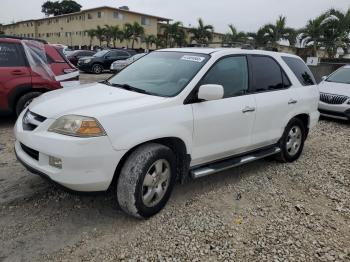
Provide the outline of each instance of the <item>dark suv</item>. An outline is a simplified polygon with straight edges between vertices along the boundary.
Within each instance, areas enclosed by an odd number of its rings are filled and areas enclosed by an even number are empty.
[[[96,74],[100,74],[101,73],[105,70],[110,70],[110,67],[112,63],[118,60],[124,60],[136,54],[136,50],[124,49],[113,49],[109,50],[103,50],[98,52],[94,55],[90,57],[86,57],[79,59],[78,64],[78,68],[83,71],[87,72],[91,72]]]
[[[61,88],[66,85],[79,80],[79,72],[64,56],[61,52],[60,48],[49,44],[45,41],[34,39],[26,39],[7,36],[0,36],[0,112],[20,114],[23,109],[36,97],[45,92]],[[38,63],[31,65],[26,53],[25,45],[23,40],[36,40],[33,42],[43,44],[43,56],[47,58],[47,63],[41,68]],[[45,65],[52,74],[49,78],[43,69]]]

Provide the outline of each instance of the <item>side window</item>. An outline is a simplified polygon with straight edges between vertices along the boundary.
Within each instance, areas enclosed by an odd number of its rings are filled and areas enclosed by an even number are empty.
[[[286,63],[290,69],[291,69],[298,79],[303,86],[315,85],[317,83],[316,82],[312,73],[310,70],[302,60],[297,58],[291,57],[282,57],[282,58]]]
[[[130,56],[127,52],[121,51],[117,51],[117,56],[120,57],[129,57]]]
[[[246,93],[248,89],[248,68],[247,61],[245,56],[238,56],[236,57],[228,57],[221,60],[216,63],[210,70],[201,82],[201,85],[208,84],[216,84],[224,86],[224,98],[232,97],[241,95]]]
[[[0,67],[14,67],[25,66],[25,61],[23,55],[22,57],[23,52],[20,52],[20,48],[17,44],[9,43],[0,43]]]
[[[251,63],[253,79],[253,90],[256,92],[261,92],[285,88],[291,85],[287,77],[279,65],[275,60],[270,57],[264,56],[251,56]]]

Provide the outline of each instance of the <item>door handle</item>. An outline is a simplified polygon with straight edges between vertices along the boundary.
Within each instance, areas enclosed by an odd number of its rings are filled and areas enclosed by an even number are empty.
[[[289,100],[288,104],[290,105],[291,104],[295,104],[299,101],[292,99],[290,100]]]
[[[15,70],[10,73],[13,75],[23,75],[26,73],[20,70]]]
[[[253,107],[246,106],[246,107],[242,109],[242,113],[253,112],[255,111],[255,108]]]

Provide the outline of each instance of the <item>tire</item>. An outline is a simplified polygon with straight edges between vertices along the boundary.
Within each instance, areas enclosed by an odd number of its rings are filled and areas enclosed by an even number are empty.
[[[92,72],[95,74],[101,74],[103,71],[103,66],[99,64],[94,64],[92,67]]]
[[[30,104],[33,99],[41,95],[43,93],[39,92],[31,92],[26,94],[22,96],[21,96],[17,102],[15,109],[16,115],[19,116],[22,111]]]
[[[299,118],[295,118],[290,121],[286,127],[282,137],[280,141],[281,152],[275,157],[280,161],[285,163],[290,162],[297,160],[300,156],[303,150],[304,144],[306,137],[306,128],[303,122]]]
[[[148,218],[156,214],[163,209],[169,199],[176,180],[176,159],[171,149],[160,144],[150,143],[141,146],[131,153],[121,170],[116,189],[117,198],[119,206],[128,214],[137,218]]]

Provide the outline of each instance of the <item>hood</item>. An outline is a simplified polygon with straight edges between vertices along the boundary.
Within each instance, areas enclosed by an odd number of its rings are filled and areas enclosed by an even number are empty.
[[[323,93],[334,94],[339,95],[346,96],[350,97],[350,84],[346,84],[340,83],[330,82],[324,81],[320,83],[318,87],[319,87],[319,91]]]
[[[132,110],[138,108],[163,102],[166,98],[148,95],[113,87],[98,83],[83,85],[72,88],[64,88],[46,93],[35,99],[33,101],[29,106],[29,110],[47,118],[57,118],[64,115],[73,114],[85,116],[97,117],[111,113],[115,113],[128,110]]]

